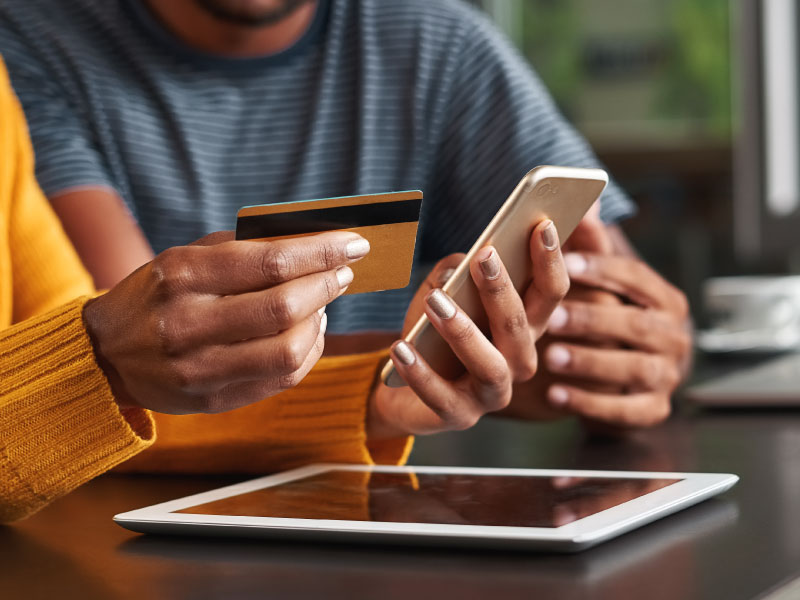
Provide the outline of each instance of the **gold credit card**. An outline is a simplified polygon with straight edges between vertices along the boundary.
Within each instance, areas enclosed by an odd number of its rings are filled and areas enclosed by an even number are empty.
[[[421,191],[408,191],[242,207],[237,213],[236,240],[271,240],[305,236],[330,231],[353,231],[370,241],[371,251],[366,257],[351,265],[355,278],[345,293],[350,294],[403,288],[409,284],[423,195]]]

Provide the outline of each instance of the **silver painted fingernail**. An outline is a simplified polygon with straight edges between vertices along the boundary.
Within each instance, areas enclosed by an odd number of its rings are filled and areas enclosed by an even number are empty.
[[[327,329],[328,320],[328,316],[327,313],[324,313],[321,318],[320,325],[320,331],[321,335],[324,335]]]
[[[552,251],[556,250],[559,244],[558,235],[555,227],[552,221],[549,221],[546,226],[542,229],[541,236],[543,245],[547,250]]]
[[[455,271],[455,268],[448,268],[443,271],[439,276],[439,285],[444,286],[449,280]]]
[[[564,388],[560,386],[551,386],[548,391],[548,399],[550,403],[556,406],[563,406],[567,404],[569,400],[569,395],[568,391]]]
[[[346,266],[340,268],[336,271],[336,275],[340,288],[344,288],[348,286],[353,280],[354,275],[352,269]]]
[[[567,324],[568,318],[568,312],[563,306],[559,305],[553,311],[549,319],[548,324],[548,329],[555,330],[561,329]]]
[[[496,251],[492,249],[488,257],[478,263],[484,276],[488,280],[493,280],[499,277],[501,269],[499,260]]]
[[[365,238],[359,238],[348,243],[346,247],[346,255],[348,259],[355,259],[360,258],[368,254],[370,250],[370,244]]]
[[[457,310],[455,305],[449,297],[442,290],[437,288],[430,293],[427,299],[428,304],[436,315],[443,320],[447,320],[455,316]]]
[[[399,362],[407,367],[415,363],[416,357],[415,353],[407,343],[403,341],[400,341],[394,346],[393,351],[394,355]]]
[[[568,349],[560,345],[551,345],[547,350],[547,365],[552,369],[561,369],[567,366],[571,360],[571,355]]]
[[[579,254],[570,253],[564,256],[564,261],[568,274],[573,275],[579,275],[585,272],[588,267],[588,263],[585,257]]]

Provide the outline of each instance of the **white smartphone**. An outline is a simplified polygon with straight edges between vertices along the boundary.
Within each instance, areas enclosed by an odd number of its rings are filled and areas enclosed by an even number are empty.
[[[539,166],[528,172],[522,179],[471,248],[462,262],[442,288],[484,332],[488,332],[488,319],[483,308],[478,291],[470,275],[469,264],[476,253],[488,244],[494,246],[504,264],[517,291],[521,292],[530,284],[532,267],[529,255],[529,241],[534,227],[544,219],[551,219],[558,231],[560,243],[564,243],[589,209],[601,195],[608,181],[608,176],[604,170],[551,166]],[[456,377],[465,370],[449,346],[430,323],[424,313],[403,339],[415,347],[417,351],[437,373],[449,379]],[[400,387],[406,385],[390,359],[382,370],[381,379],[389,387]]]

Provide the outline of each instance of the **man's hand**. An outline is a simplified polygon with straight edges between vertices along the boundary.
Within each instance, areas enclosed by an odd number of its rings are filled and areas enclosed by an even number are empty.
[[[390,388],[380,383],[372,393],[368,414],[368,434],[374,438],[385,438],[411,434],[427,434],[445,430],[469,428],[486,413],[503,409],[511,399],[513,382],[532,379],[538,367],[535,343],[544,331],[551,313],[567,292],[569,284],[555,228],[550,221],[544,221],[533,230],[530,243],[530,255],[533,266],[533,281],[522,297],[517,293],[496,251],[491,247],[482,248],[469,267],[489,319],[492,342],[439,287],[446,278],[445,273],[463,258],[457,255],[445,259],[439,263],[412,302],[406,321],[405,331],[412,325],[423,310],[466,368],[466,373],[455,380],[448,380],[433,371],[411,345],[401,341],[392,346],[392,357],[397,371],[409,385],[403,388]]]
[[[625,427],[653,426],[669,416],[671,395],[688,371],[692,345],[688,304],[684,294],[635,256],[602,251],[614,246],[604,226],[598,220],[587,220],[581,224],[572,252],[565,254],[565,262],[577,296],[566,299],[551,317],[548,329],[549,344],[544,352],[547,373],[540,379],[547,384],[546,397],[550,406],[558,412],[566,411],[600,423]],[[594,247],[586,249],[590,244],[581,245],[581,240],[594,239]]]
[[[354,233],[337,232],[271,242],[232,241],[230,232],[209,235],[193,245],[169,249],[130,275],[106,294],[87,303],[83,314],[100,365],[108,376],[115,396],[122,408],[139,407],[174,414],[221,412],[247,405],[294,386],[306,375],[322,354],[327,319],[323,308],[346,289],[354,275],[347,265],[363,257],[369,250],[368,242]]]

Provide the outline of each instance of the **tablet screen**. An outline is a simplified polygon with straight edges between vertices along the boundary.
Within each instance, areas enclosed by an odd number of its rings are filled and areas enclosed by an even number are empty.
[[[176,511],[191,514],[310,519],[528,527],[559,527],[676,483],[682,479],[595,477],[554,477],[397,472],[331,470],[318,474]]]

